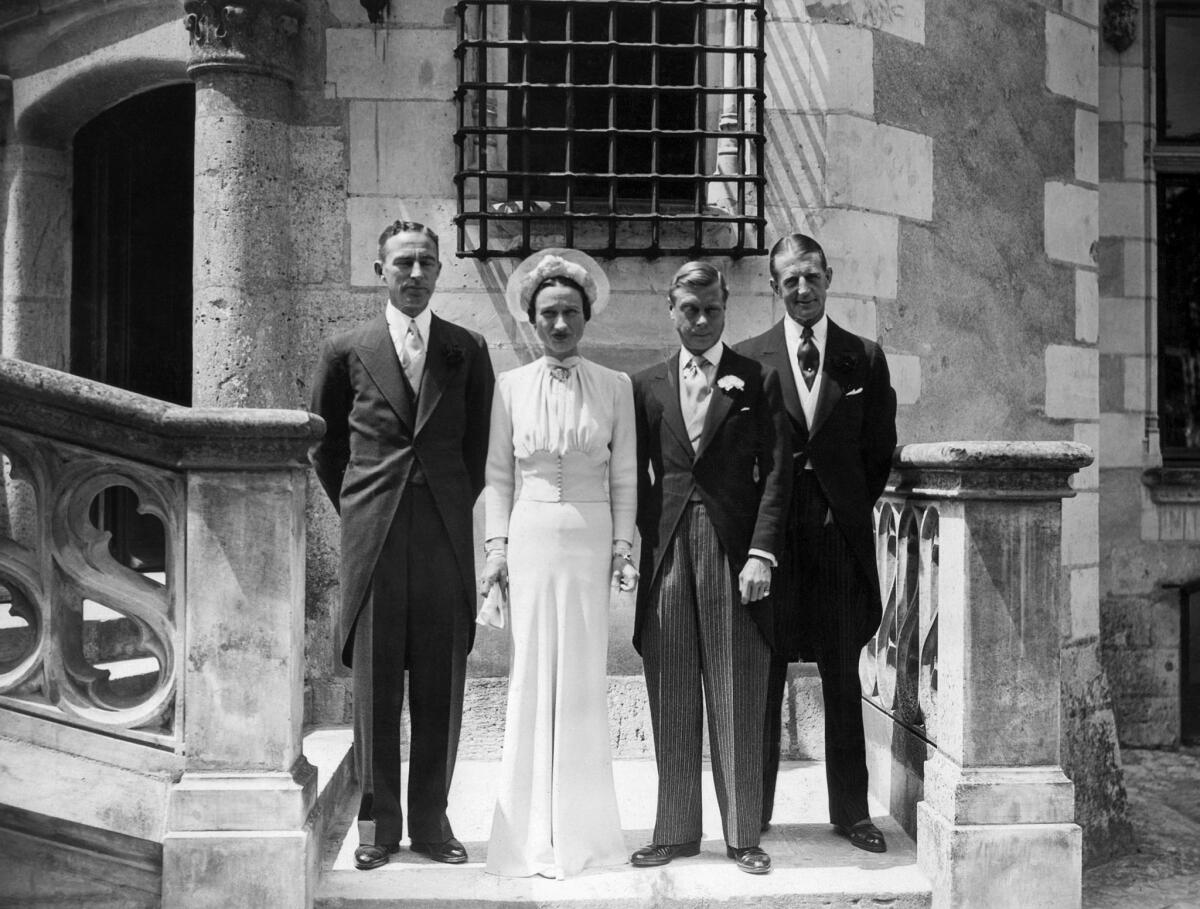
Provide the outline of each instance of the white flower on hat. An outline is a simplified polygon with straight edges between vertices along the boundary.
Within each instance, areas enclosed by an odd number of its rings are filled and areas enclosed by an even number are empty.
[[[584,267],[555,255],[546,255],[525,276],[521,284],[520,297],[522,308],[527,309],[536,291],[546,280],[556,277],[565,277],[578,284],[587,298],[589,305],[595,304],[597,297],[597,289],[593,278]]]
[[[562,247],[551,247],[532,254],[520,263],[509,276],[505,291],[505,299],[510,311],[517,320],[523,321],[529,317],[530,302],[539,286],[549,279],[560,276],[573,280],[582,290],[594,317],[606,306],[610,296],[610,283],[602,267],[589,255],[579,250]]]

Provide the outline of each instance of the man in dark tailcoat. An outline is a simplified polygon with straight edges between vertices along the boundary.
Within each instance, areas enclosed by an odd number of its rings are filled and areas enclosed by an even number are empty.
[[[770,858],[760,847],[762,727],[773,620],[768,596],[775,554],[779,552],[791,481],[790,440],[776,372],[734,352],[721,342],[728,293],[722,273],[709,263],[692,262],[678,270],[668,291],[668,310],[683,349],[634,378],[639,480],[638,527],[643,540],[633,646],[643,656],[659,776],[657,814],[652,843],[632,854],[633,866],[655,866],[698,853],[701,836],[702,704],[707,706],[713,770],[728,855],[745,872],[759,874],[770,871]]]
[[[831,823],[857,847],[873,852],[886,851],[885,839],[870,819],[867,801],[868,780],[858,666],[860,651],[880,625],[881,607],[873,534],[873,506],[886,485],[896,441],[896,399],[881,346],[842,329],[824,313],[832,273],[820,244],[803,234],[793,234],[778,241],[770,253],[771,287],[784,304],[787,316],[766,332],[737,346],[739,352],[777,371],[791,428],[794,481],[787,533],[775,587],[776,645],[771,665],[767,706],[762,827],[770,823],[779,761],[781,710],[789,660],[815,660],[821,677],[825,716],[826,773]]]
[[[341,604],[337,624],[342,661],[353,670],[355,754],[362,790],[355,866],[365,871],[386,864],[402,837],[400,724],[407,669],[411,726],[407,806],[411,849],[445,863],[465,863],[468,855],[453,833],[446,811],[461,722],[466,657],[473,643],[475,611],[472,506],[482,488],[494,375],[484,338],[434,315],[428,307],[440,270],[438,236],[418,222],[397,221],[382,232],[375,269],[389,296],[383,312],[366,323],[329,339],[323,346],[314,380],[311,409],[326,421],[327,433],[311,454],[317,476],[341,517]]]

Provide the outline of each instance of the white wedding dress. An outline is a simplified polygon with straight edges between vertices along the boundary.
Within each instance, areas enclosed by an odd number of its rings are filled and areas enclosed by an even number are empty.
[[[513,645],[500,785],[488,849],[487,871],[496,875],[566,877],[586,868],[624,863],[626,856],[613,783],[607,707],[607,653],[612,539],[633,540],[636,505],[636,448],[631,381],[623,374],[572,356],[562,363],[547,357],[500,375],[493,407],[484,499],[486,539],[507,536]],[[551,374],[560,364],[569,368],[564,381]]]

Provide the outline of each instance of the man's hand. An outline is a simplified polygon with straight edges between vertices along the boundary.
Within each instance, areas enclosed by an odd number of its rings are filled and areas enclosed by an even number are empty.
[[[498,584],[506,591],[508,587],[508,573],[506,553],[501,550],[488,552],[479,583],[479,594],[486,597],[493,585]]]
[[[742,605],[760,600],[767,595],[770,591],[772,569],[768,561],[757,555],[750,555],[739,575],[739,588]]]

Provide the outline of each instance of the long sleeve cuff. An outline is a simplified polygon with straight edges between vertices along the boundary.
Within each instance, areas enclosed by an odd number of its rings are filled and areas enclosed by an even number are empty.
[[[771,553],[758,549],[750,549],[748,555],[753,556],[757,556],[767,561],[773,569],[779,566],[776,559]]]

